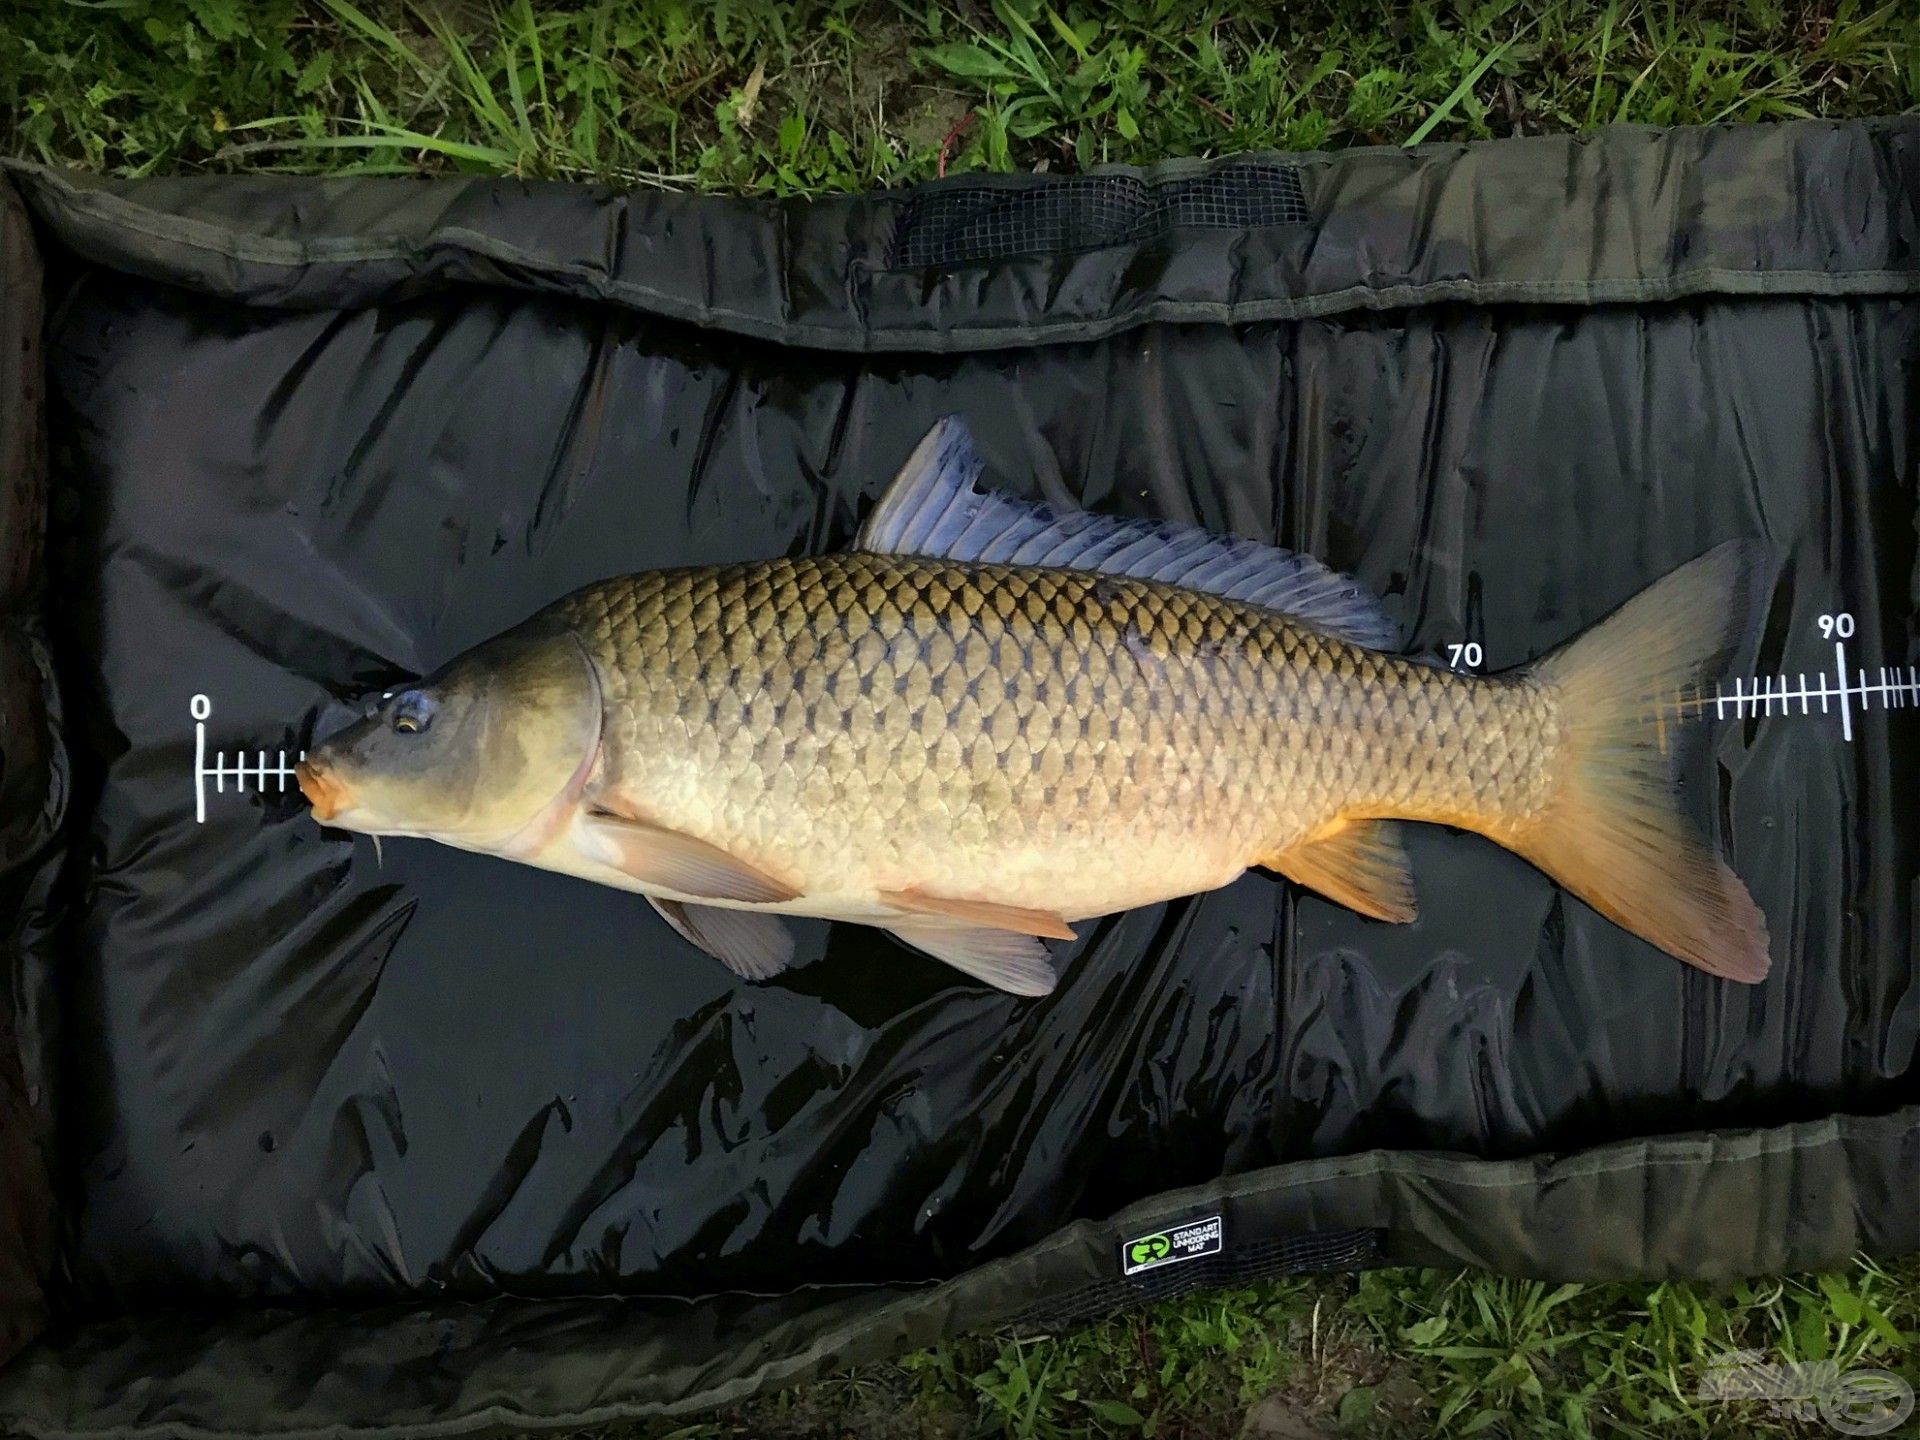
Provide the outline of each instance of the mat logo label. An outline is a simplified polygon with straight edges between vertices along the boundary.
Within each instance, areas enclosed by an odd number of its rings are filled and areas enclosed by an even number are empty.
[[[1217,1215],[1129,1240],[1121,1246],[1122,1273],[1129,1276],[1162,1266],[1220,1253],[1223,1249],[1224,1233],[1222,1217]]]

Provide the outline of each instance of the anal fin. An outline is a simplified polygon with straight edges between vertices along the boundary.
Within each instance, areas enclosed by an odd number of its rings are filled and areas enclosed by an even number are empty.
[[[1259,862],[1289,879],[1370,918],[1404,924],[1416,918],[1417,908],[1410,864],[1396,823],[1389,821],[1353,821],[1322,836],[1304,841]]]
[[[744,979],[758,981],[772,978],[789,967],[794,951],[793,937],[785,924],[774,916],[758,912],[696,905],[650,896],[648,901],[679,935]]]

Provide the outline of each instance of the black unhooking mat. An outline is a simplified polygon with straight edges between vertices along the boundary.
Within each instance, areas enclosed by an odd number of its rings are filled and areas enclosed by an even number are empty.
[[[574,1424],[699,1407],[973,1325],[1056,1325],[1142,1298],[1290,1270],[1411,1260],[1574,1278],[1769,1272],[1914,1249],[1920,1142],[1915,943],[1920,921],[1920,410],[1920,122],[1682,130],[1213,162],[1076,177],[963,177],[904,192],[771,205],[494,180],[98,179],[15,166],[0,214],[0,924],[9,981],[0,1017],[0,1281],[0,1423],[34,1435],[442,1435],[506,1422]],[[1492,672],[1529,661],[1716,541],[1760,537],[1779,561],[1766,621],[1693,776],[1695,804],[1772,921],[1774,972],[1755,988],[1714,981],[1633,940],[1493,844],[1436,828],[1415,833],[1419,922],[1381,926],[1257,872],[1222,891],[1089,924],[1046,1000],[1000,995],[867,929],[801,923],[796,970],[749,986],[677,939],[635,896],[418,841],[371,845],[314,824],[285,774],[319,724],[596,577],[842,546],[926,426],[951,411],[972,422],[995,485],[1101,510],[1188,520],[1314,552],[1381,593],[1409,651]]]

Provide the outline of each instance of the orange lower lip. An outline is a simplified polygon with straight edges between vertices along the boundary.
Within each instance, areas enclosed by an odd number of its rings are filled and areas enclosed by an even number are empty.
[[[337,782],[309,762],[303,761],[294,767],[300,791],[310,802],[315,819],[323,822],[332,818],[345,808],[345,797],[343,789]]]

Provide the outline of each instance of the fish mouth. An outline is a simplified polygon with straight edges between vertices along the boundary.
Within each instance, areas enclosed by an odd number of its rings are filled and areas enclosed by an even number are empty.
[[[301,792],[311,805],[313,817],[323,823],[332,819],[349,807],[349,798],[344,786],[313,761],[303,760],[295,766],[296,779]]]

